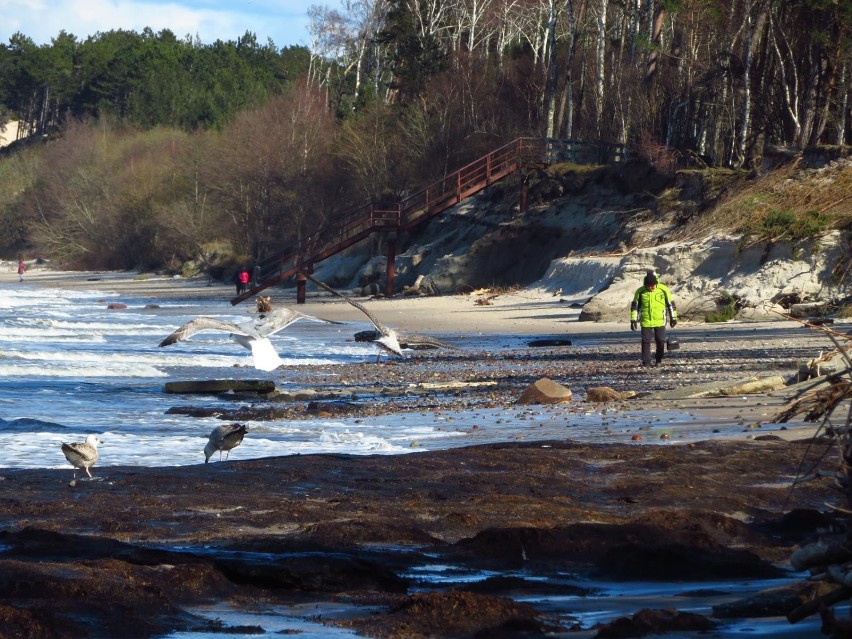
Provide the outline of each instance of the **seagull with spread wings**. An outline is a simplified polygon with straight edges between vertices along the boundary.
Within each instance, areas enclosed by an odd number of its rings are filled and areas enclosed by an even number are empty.
[[[380,336],[373,341],[380,349],[377,355],[376,363],[379,363],[382,350],[396,355],[403,356],[397,332],[383,324],[361,304],[313,277],[311,274],[303,273],[306,278],[321,288],[342,299],[365,314],[378,332]]]
[[[307,320],[324,323],[337,323],[293,310],[282,306],[260,315],[255,319],[241,324],[212,317],[198,316],[177,329],[162,341],[159,346],[164,347],[189,338],[198,333],[214,331],[229,333],[231,338],[239,344],[251,351],[255,368],[265,371],[272,371],[283,363],[269,340],[269,336],[279,332],[298,320]]]

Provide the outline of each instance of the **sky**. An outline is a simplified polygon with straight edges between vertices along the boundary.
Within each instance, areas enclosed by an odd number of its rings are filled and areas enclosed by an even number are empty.
[[[121,29],[140,33],[147,26],[155,32],[169,28],[180,40],[185,36],[198,37],[203,44],[210,44],[218,39],[234,41],[248,31],[256,34],[259,44],[265,44],[270,37],[279,49],[288,46],[309,44],[307,9],[313,4],[340,10],[343,0],[34,0],[0,0],[0,43],[7,44],[12,35],[19,32],[30,38],[38,45],[48,44],[63,30],[76,36],[79,42],[96,33]]]

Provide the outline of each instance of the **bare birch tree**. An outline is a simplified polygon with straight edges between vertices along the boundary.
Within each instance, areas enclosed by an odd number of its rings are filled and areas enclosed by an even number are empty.
[[[548,17],[546,29],[548,46],[547,47],[547,55],[545,67],[547,72],[547,80],[545,88],[545,124],[544,129],[545,137],[550,138],[554,137],[555,114],[556,110],[557,80],[556,35],[556,26],[558,14],[556,0],[548,0]]]
[[[599,140],[602,134],[605,92],[606,66],[606,46],[607,38],[606,33],[608,0],[599,0],[596,15],[596,36],[597,40],[595,64],[595,129]]]

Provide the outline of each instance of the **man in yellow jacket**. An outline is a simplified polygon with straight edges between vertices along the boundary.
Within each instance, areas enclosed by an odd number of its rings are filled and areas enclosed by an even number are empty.
[[[636,331],[641,324],[642,360],[642,366],[656,366],[660,364],[665,354],[666,338],[666,324],[667,320],[673,329],[677,323],[677,310],[668,287],[660,283],[653,271],[648,271],[643,281],[643,286],[636,290],[631,305],[631,330]],[[651,359],[651,342],[656,342],[655,360]]]

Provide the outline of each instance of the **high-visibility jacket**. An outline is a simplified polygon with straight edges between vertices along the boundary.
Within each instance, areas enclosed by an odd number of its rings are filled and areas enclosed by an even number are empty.
[[[631,321],[638,321],[643,328],[653,328],[665,326],[667,320],[677,320],[677,311],[669,288],[658,282],[653,292],[649,291],[644,285],[636,290],[631,306]]]

